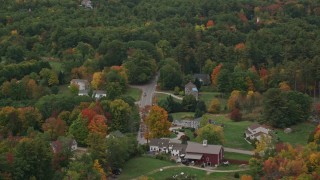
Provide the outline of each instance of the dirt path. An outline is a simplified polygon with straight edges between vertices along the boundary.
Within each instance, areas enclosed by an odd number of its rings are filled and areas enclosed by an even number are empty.
[[[170,95],[174,98],[179,99],[177,100],[182,100],[183,98],[175,95],[171,93],[158,91],[155,91],[155,93],[162,94]]]

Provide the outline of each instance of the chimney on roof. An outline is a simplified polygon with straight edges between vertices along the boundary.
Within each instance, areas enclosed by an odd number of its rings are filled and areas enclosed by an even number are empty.
[[[207,140],[203,140],[203,146],[206,147],[207,145]]]

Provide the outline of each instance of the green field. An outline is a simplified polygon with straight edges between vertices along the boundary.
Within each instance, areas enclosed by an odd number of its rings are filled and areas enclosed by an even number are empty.
[[[234,173],[232,172],[228,173],[222,172],[224,173],[218,172],[212,172],[209,174],[207,174],[207,172],[203,170],[195,169],[188,167],[173,167],[175,168],[163,169],[163,171],[158,171],[149,175],[147,175],[148,178],[156,180],[162,180],[167,178],[172,177],[176,175],[181,175],[182,172],[183,174],[183,176],[193,176],[198,180],[210,180],[215,179],[228,180],[237,179],[235,178],[234,177]],[[243,174],[247,174],[247,172],[245,171],[243,172],[239,172],[240,176]]]
[[[221,110],[223,110],[227,100],[220,97],[220,94],[222,93],[214,92],[200,92],[199,99],[205,102],[205,103],[208,108],[210,104],[212,100],[212,99],[217,98],[219,99],[221,106]]]
[[[134,88],[129,87],[127,90],[127,92],[123,95],[130,96],[136,100],[137,101],[139,101],[141,96],[142,92],[140,89]]]
[[[119,180],[126,180],[138,177],[146,174],[154,170],[161,168],[161,167],[174,165],[176,164],[171,162],[165,161],[163,161],[152,158],[146,157],[138,157],[130,160],[124,165],[122,174],[119,176]]]
[[[225,116],[227,115],[217,115],[207,114],[208,117],[216,122],[220,124],[224,124],[224,132],[225,142],[224,146],[232,148],[235,148],[247,150],[254,150],[253,146],[246,142],[243,135],[245,131],[245,129],[253,123],[248,121],[234,122]],[[181,112],[179,113],[172,113],[173,118],[176,119],[184,119],[184,117],[193,117],[193,113],[185,112]],[[191,139],[192,140],[193,138],[191,132],[186,131],[186,133]]]
[[[167,97],[171,96],[167,94],[157,93],[155,95],[157,99],[157,103],[158,102],[162,100],[166,100],[167,98]],[[180,102],[182,101],[173,97],[173,98],[176,102]]]
[[[315,125],[308,123],[302,123],[291,127],[292,131],[292,132],[287,134],[283,132],[285,131],[281,129],[277,129],[275,130],[276,134],[276,137],[279,137],[281,141],[291,143],[289,144],[295,145],[299,144],[302,145],[306,145],[308,140],[309,134],[315,130],[316,125]]]
[[[235,153],[231,152],[224,152],[224,158],[230,159],[237,160],[249,161],[250,158],[252,158],[252,156],[244,154]]]
[[[171,113],[171,116],[172,114],[174,120],[176,119],[180,120],[183,119],[194,119],[194,113],[192,112],[179,112],[177,113]]]

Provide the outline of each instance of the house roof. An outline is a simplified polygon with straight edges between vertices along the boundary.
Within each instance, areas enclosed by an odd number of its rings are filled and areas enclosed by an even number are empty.
[[[194,74],[193,76],[194,78],[198,78],[199,80],[203,82],[203,84],[205,84],[206,85],[211,83],[210,78],[211,77],[207,74]]]
[[[260,127],[267,129],[265,126],[258,124],[254,124],[248,127],[252,130],[254,130]]]
[[[186,151],[188,153],[197,153],[214,154],[219,154],[222,148],[222,146],[220,145],[209,145],[203,146],[203,144],[191,142],[188,142],[188,145]]]
[[[192,88],[196,88],[196,85],[194,84],[190,81],[189,83],[185,85],[185,88],[187,88],[191,90]]]
[[[89,91],[87,90],[79,90],[78,94],[88,94]]]
[[[245,132],[246,134],[251,135],[252,133],[248,130],[246,128]]]
[[[168,147],[169,143],[169,139],[151,139],[149,145],[152,146],[167,147]]]
[[[82,83],[89,84],[88,80],[84,79],[73,79],[72,78],[71,83]]]
[[[93,94],[106,94],[106,91],[100,90],[95,90],[94,89]]]
[[[122,133],[118,130],[114,131],[113,131],[107,135],[107,138],[112,137],[124,137],[124,134]]]
[[[201,154],[199,154],[187,153],[185,157],[185,159],[191,159],[200,160],[201,159],[203,155]]]
[[[179,150],[181,154],[182,152],[184,154],[187,147],[187,144],[181,144],[175,143],[171,143],[172,147],[172,149]]]
[[[269,135],[263,132],[259,132],[253,135],[253,136],[257,137],[261,135]]]

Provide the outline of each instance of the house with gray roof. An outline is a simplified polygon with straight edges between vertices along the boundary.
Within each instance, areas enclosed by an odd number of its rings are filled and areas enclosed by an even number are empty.
[[[168,153],[169,153],[173,156],[177,156],[178,158],[181,154],[185,154],[185,150],[187,146],[186,144],[181,144],[181,142],[176,142],[173,140],[164,138],[162,139],[151,139],[149,144],[150,150],[150,152]]]
[[[256,139],[256,140],[260,141],[262,136],[270,136],[269,133],[270,131],[271,130],[266,127],[262,125],[258,124],[254,124],[250,126],[245,130],[245,134],[246,138],[250,138],[252,140]]]
[[[190,81],[189,83],[185,85],[185,95],[193,95],[196,99],[197,101],[198,99],[199,93],[197,88],[195,84],[194,84]]]
[[[187,159],[191,161],[194,161],[196,165],[213,166],[219,165],[221,163],[224,156],[224,150],[222,146],[220,145],[209,145],[207,144],[207,140],[204,140],[202,144],[193,142],[188,142],[188,144],[186,150],[186,154],[185,159]]]
[[[210,76],[207,74],[195,74],[193,75],[194,79],[197,79],[202,83],[200,84],[206,86],[211,84]]]

